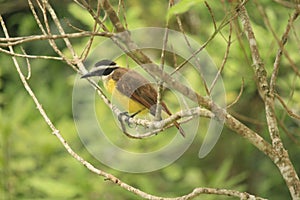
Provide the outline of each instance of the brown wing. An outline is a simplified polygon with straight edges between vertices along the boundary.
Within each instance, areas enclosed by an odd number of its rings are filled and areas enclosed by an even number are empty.
[[[143,105],[150,110],[151,115],[155,115],[157,96],[157,92],[156,90],[147,79],[135,71],[124,68],[119,68],[113,73],[112,77],[117,83],[117,89],[122,93],[127,96]],[[163,109],[167,114],[171,115],[170,111],[168,109],[164,103],[162,101],[162,105]]]
[[[132,70],[131,70],[124,68],[117,68],[112,75],[112,79],[116,81],[117,82],[117,86],[118,91],[122,93],[128,97],[138,102],[150,110],[150,113],[154,116],[156,111],[157,93],[156,89],[152,86],[148,80],[138,73]],[[164,102],[161,102],[162,108],[168,115],[171,115],[171,113]],[[174,124],[183,136],[185,136],[184,132],[178,123],[175,120]]]

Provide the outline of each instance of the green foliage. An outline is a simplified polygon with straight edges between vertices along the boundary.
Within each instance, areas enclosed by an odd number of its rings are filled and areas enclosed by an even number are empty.
[[[192,8],[192,7],[196,6],[200,6],[205,1],[201,0],[182,0],[173,6],[169,9],[167,15],[167,19],[169,19],[174,16],[178,14],[181,14],[186,12]]]

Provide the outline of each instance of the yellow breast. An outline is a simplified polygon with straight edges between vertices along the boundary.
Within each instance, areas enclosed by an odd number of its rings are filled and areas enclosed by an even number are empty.
[[[108,77],[106,80],[103,80],[104,86],[108,92],[112,95],[111,98],[113,103],[115,102],[121,106],[130,114],[134,114],[140,111],[139,116],[140,114],[144,115],[150,112],[149,111],[145,106],[144,106],[138,102],[131,99],[125,95],[119,92],[116,88],[116,82],[112,79]]]

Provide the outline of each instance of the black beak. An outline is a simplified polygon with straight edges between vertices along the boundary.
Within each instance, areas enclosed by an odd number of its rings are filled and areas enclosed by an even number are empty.
[[[101,70],[92,71],[87,73],[88,74],[84,74],[83,76],[80,77],[82,78],[86,78],[96,76],[102,76],[105,69],[101,69]]]
[[[85,73],[82,77],[81,75],[81,78],[86,78],[90,77],[95,76],[94,72],[90,72],[86,74]]]
[[[88,73],[82,76],[81,78],[93,77],[94,76],[106,76],[112,73],[115,69],[120,68],[116,66],[115,67],[113,66],[114,67],[110,67],[98,69],[94,70],[96,71],[91,71]]]

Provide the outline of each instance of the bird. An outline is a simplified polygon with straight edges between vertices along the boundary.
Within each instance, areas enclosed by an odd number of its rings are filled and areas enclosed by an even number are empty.
[[[103,85],[108,92],[114,95],[119,103],[126,109],[128,113],[132,113],[131,117],[140,114],[150,114],[154,117],[156,113],[157,99],[158,94],[156,89],[152,85],[149,80],[136,71],[131,69],[119,66],[116,62],[106,59],[100,61],[96,63],[93,69],[89,72],[83,75],[81,78],[96,77],[102,77]],[[161,101],[161,115],[165,118],[172,115],[165,102]],[[173,124],[179,131],[182,136],[185,137],[185,132],[177,121],[174,121]]]

